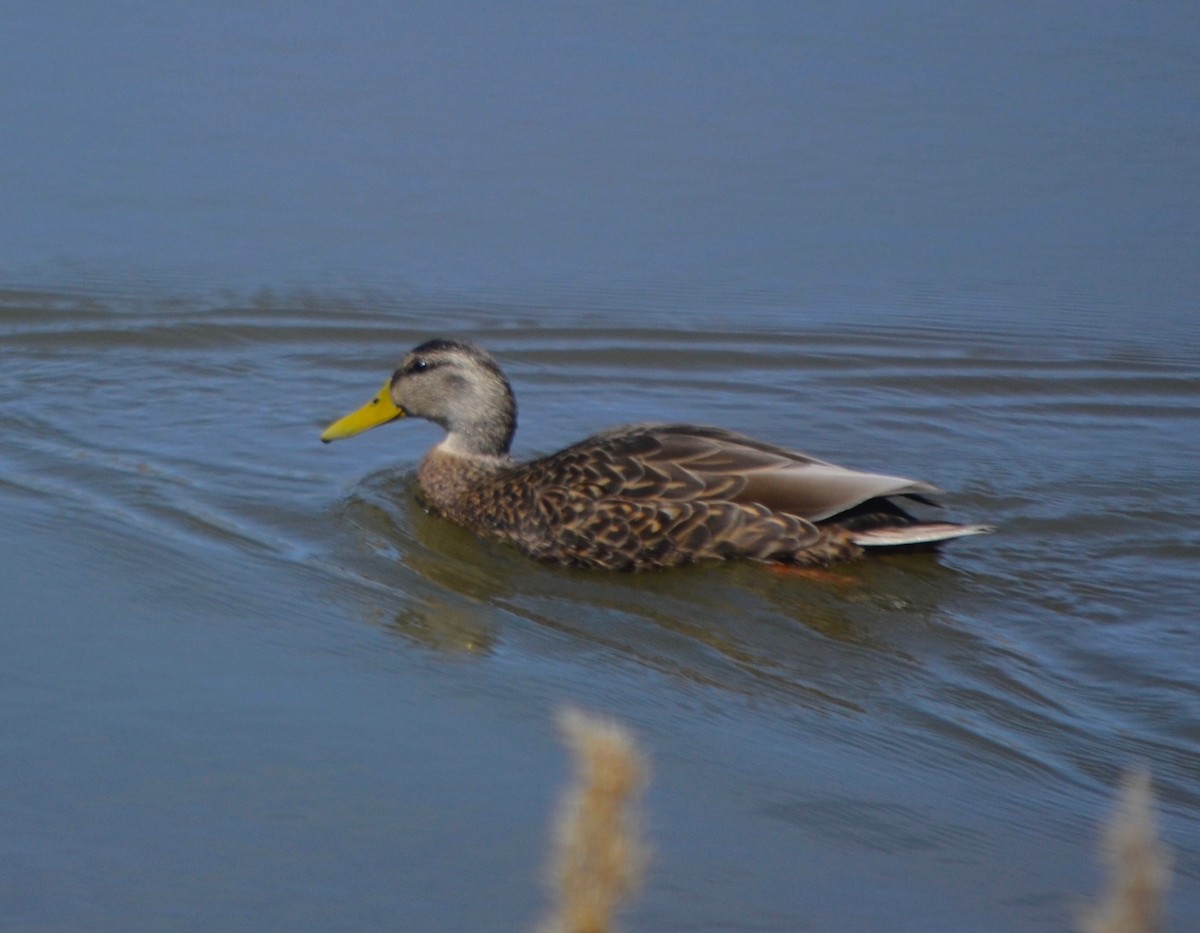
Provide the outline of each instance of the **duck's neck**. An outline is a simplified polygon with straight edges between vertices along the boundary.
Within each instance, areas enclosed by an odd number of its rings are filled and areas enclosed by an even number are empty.
[[[486,423],[475,427],[468,427],[451,430],[435,449],[446,453],[468,458],[500,459],[507,460],[513,434],[515,430],[515,424],[502,430],[493,423]]]
[[[506,382],[502,382],[500,391],[492,391],[486,394],[483,400],[463,412],[458,412],[450,419],[438,422],[447,430],[447,435],[438,447],[444,451],[470,457],[507,458],[517,426],[516,401],[511,389]]]

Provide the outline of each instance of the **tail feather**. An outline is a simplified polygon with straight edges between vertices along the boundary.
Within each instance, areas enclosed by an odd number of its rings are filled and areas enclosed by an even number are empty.
[[[928,545],[956,538],[993,532],[995,527],[984,525],[964,525],[951,523],[918,522],[908,525],[898,525],[853,531],[851,539],[855,544],[864,547],[898,547]]]

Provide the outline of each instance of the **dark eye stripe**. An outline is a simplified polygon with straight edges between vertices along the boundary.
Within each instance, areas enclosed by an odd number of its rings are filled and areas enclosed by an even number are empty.
[[[393,382],[400,377],[409,375],[426,373],[442,366],[445,365],[445,361],[433,361],[423,358],[417,358],[412,361],[402,368],[397,370],[393,376]]]

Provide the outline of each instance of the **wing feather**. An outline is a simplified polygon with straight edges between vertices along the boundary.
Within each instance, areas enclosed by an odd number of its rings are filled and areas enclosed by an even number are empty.
[[[742,505],[755,504],[817,523],[872,499],[891,496],[923,497],[940,491],[935,486],[905,478],[849,469],[724,429],[688,425],[648,424],[614,429],[594,436],[555,455],[526,465],[531,475],[541,475],[555,485],[584,490],[590,498],[624,498],[643,501],[704,502],[725,501]]]

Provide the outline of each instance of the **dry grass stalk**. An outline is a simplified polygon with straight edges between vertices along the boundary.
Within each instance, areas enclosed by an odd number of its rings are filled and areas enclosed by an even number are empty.
[[[630,734],[619,724],[569,709],[559,716],[559,723],[576,762],[576,776],[555,825],[555,840],[552,869],[557,900],[552,917],[541,927],[541,933],[612,933],[616,911],[633,895],[641,879],[646,859],[634,808],[645,781],[646,765]]]
[[[1125,776],[1117,811],[1105,832],[1104,853],[1111,870],[1109,888],[1102,901],[1084,914],[1082,925],[1083,933],[1153,933],[1162,929],[1165,898],[1170,879],[1169,858],[1158,837],[1149,772],[1140,771]]]

